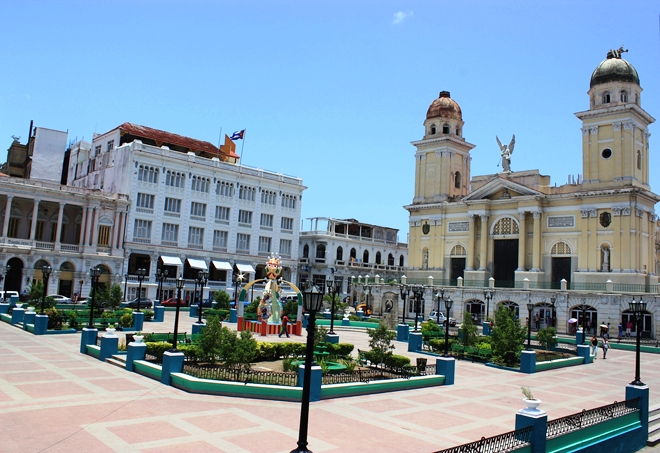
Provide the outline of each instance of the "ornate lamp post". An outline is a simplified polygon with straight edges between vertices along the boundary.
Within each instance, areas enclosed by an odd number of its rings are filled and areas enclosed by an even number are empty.
[[[531,349],[531,322],[533,307],[534,309],[534,305],[531,301],[527,303],[528,315],[528,333],[527,346],[526,350],[530,351]]]
[[[551,327],[555,327],[556,317],[556,296],[552,295],[550,299],[551,301],[552,306],[552,310]]]
[[[82,296],[82,289],[84,281],[82,278],[79,282],[80,286],[80,289],[79,294],[81,298]]]
[[[365,285],[365,293],[364,291],[365,297],[365,306],[366,304],[365,310],[365,314],[369,316],[371,312],[370,308],[369,299],[371,292],[371,288],[369,285]]]
[[[445,328],[445,346],[444,357],[449,357],[449,316],[450,308],[451,310],[453,303],[453,301],[450,296],[445,299],[446,316],[447,324]]]
[[[91,280],[92,290],[91,303],[90,310],[90,314],[88,326],[90,329],[94,328],[93,316],[94,310],[94,305],[96,293],[96,287],[98,283],[99,278],[101,274],[101,268],[97,267],[92,267],[89,272]]]
[[[633,297],[632,301],[629,303],[629,307],[634,316],[636,324],[636,353],[635,376],[635,380],[629,384],[636,386],[642,386],[646,385],[640,380],[640,352],[641,342],[640,344],[642,325],[643,315],[646,310],[646,302],[643,302],[642,297],[637,303]]]
[[[406,324],[406,310],[407,312],[406,300],[408,297],[410,293],[410,288],[407,284],[403,284],[401,285],[400,286],[400,294],[402,298],[403,302],[403,315],[402,324]]]
[[[333,281],[335,280],[328,279],[326,282],[328,293],[331,298],[331,320],[329,334],[334,334],[334,326],[335,304],[335,300],[337,293],[338,286],[338,282]]]
[[[583,331],[582,342],[581,344],[585,345],[585,339],[587,334],[586,329],[586,317],[587,305],[583,304],[581,307],[582,313],[582,327]]]
[[[202,324],[202,316],[203,294],[203,289],[207,282],[209,273],[203,270],[198,272],[198,276],[195,283],[199,283],[200,287],[200,293],[198,307],[198,324]]]
[[[7,290],[6,285],[7,287],[7,274],[10,272],[11,268],[11,267],[8,263],[6,266],[4,278],[3,295],[3,303],[6,303],[6,298]]]
[[[444,302],[444,295],[445,291],[444,288],[440,288],[436,294],[437,305],[436,314],[436,322],[439,326],[440,324],[440,318],[441,308],[440,303],[442,299]],[[448,320],[449,318],[447,316],[447,328],[448,326]]]
[[[235,284],[235,291],[234,295],[235,303],[235,308],[238,308],[238,302],[239,298],[238,289],[240,285],[241,285],[244,278],[244,274],[240,273],[238,275],[234,273],[232,276],[233,283]]]
[[[41,308],[41,310],[40,314],[44,314],[45,299],[48,288],[48,282],[52,269],[50,266],[46,265],[42,267],[42,276],[44,281],[43,288]]]
[[[177,352],[178,329],[179,317],[179,313],[181,302],[181,294],[182,290],[185,285],[185,280],[179,276],[176,281],[177,295],[176,310],[175,314],[174,333],[172,344],[171,352]]]
[[[486,307],[486,318],[485,320],[487,321],[489,316],[490,316],[489,306],[490,302],[493,298],[494,292],[493,290],[484,290],[484,298],[486,301],[487,306]]]
[[[412,289],[413,293],[415,308],[415,322],[414,331],[417,332],[418,330],[418,320],[420,312],[420,305],[423,300],[424,286],[414,286]]]
[[[158,291],[158,299],[162,304],[162,299],[163,283],[166,278],[167,278],[168,274],[168,270],[158,270],[157,276],[158,286],[159,284]]]
[[[123,299],[124,302],[126,302],[127,290],[127,286],[129,275],[130,274],[126,273],[124,275],[125,281]],[[82,279],[81,281],[81,291],[82,289]]]
[[[146,269],[142,268],[138,269],[137,268],[136,274],[138,279],[139,285],[138,293],[137,306],[137,312],[140,312],[140,304],[142,296],[141,287],[142,289],[142,283],[147,273]]]
[[[307,442],[311,378],[311,370],[313,358],[315,327],[315,315],[323,306],[323,293],[315,285],[311,285],[303,292],[303,304],[305,309],[310,315],[308,320],[307,329],[307,337],[305,361],[305,366],[303,378],[303,384],[302,403],[300,421],[298,447],[290,453],[312,453],[307,448],[308,442]]]

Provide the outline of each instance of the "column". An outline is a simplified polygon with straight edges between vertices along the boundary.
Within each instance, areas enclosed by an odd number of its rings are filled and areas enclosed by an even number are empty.
[[[466,271],[470,271],[474,270],[473,266],[474,262],[474,248],[475,244],[474,236],[475,236],[474,232],[475,228],[474,221],[474,216],[471,214],[469,214],[469,224],[468,239],[467,256]]]
[[[60,240],[61,236],[62,226],[62,220],[64,211],[65,203],[61,202],[59,204],[58,219],[57,224],[54,250],[60,250],[61,244]]]
[[[622,267],[621,262],[622,250],[621,243],[621,208],[617,207],[612,207],[612,214],[613,244],[611,249],[610,258],[610,268],[611,272],[621,272]]]
[[[488,221],[489,215],[485,214],[480,215],[481,225],[480,257],[479,270],[481,271],[485,271],[488,257],[487,252],[488,254]]]
[[[444,229],[445,227],[442,220],[436,220],[436,234],[439,239],[438,251],[440,263],[438,267],[446,271],[445,264],[444,260],[445,256],[446,247]],[[448,279],[448,276],[445,274],[443,279]]]
[[[116,247],[116,243],[115,239],[121,213],[116,210],[115,210],[114,214],[113,225],[111,229],[109,240],[109,246],[111,250]]]
[[[123,240],[124,238],[123,233],[125,229],[125,226],[127,217],[127,213],[125,212],[121,212],[120,220],[121,222],[120,226],[117,232],[117,248],[119,249],[123,249],[124,245],[123,244]]]
[[[518,263],[518,267],[517,271],[526,271],[526,241],[527,237],[526,228],[526,213],[527,212],[523,211],[518,212],[519,222],[519,244]]]
[[[5,214],[3,228],[2,236],[6,238],[8,233],[8,229],[13,196],[8,195],[7,198]]]
[[[540,266],[541,252],[540,248],[541,244],[541,211],[532,211],[534,221],[533,226],[534,230],[533,239],[533,265],[532,272],[540,272]]]
[[[31,240],[35,240],[36,228],[38,217],[38,210],[40,202],[40,200],[36,199],[34,201],[32,216],[32,219],[29,239]]]
[[[578,258],[578,272],[587,272],[589,263],[588,254],[588,221],[589,209],[580,209],[581,217],[580,225],[581,229],[581,234],[578,240],[579,240],[578,249],[579,249]]]
[[[98,238],[98,222],[100,211],[100,207],[95,207],[91,225],[90,226],[90,241],[89,246],[96,246]]]
[[[82,248],[84,245],[85,232],[87,217],[87,207],[83,206],[82,205],[81,214],[81,218],[80,233],[79,242],[80,250],[82,253]]]

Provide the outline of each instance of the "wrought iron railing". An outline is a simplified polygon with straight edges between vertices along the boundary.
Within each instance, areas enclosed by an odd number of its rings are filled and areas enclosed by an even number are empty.
[[[330,373],[323,375],[322,380],[322,385],[362,382],[367,383],[376,380],[396,379],[403,378],[408,379],[414,376],[431,375],[435,375],[436,371],[435,365],[427,365],[423,368],[414,366],[407,366],[403,368],[374,368],[355,370],[351,372],[341,373],[336,374]]]
[[[434,452],[435,453],[490,453],[509,452],[531,445],[532,426],[528,427],[487,438],[483,437],[481,440],[458,446]]]
[[[616,418],[641,410],[639,409],[640,397],[615,403],[589,410],[584,410],[581,412],[547,422],[546,438],[552,438]]]
[[[184,363],[183,372],[192,376],[205,379],[231,381],[238,382],[288,386],[297,387],[297,373],[292,372],[254,371],[246,368],[234,369],[219,367],[210,368],[206,367],[202,367],[188,363]]]

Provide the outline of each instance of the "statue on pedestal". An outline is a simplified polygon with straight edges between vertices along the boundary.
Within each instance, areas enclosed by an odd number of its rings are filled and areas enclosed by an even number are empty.
[[[509,145],[505,145],[501,143],[498,137],[496,135],[496,139],[501,151],[502,163],[503,171],[507,172],[511,172],[510,165],[511,159],[511,155],[513,151],[515,143],[515,134],[514,134],[511,141]]]

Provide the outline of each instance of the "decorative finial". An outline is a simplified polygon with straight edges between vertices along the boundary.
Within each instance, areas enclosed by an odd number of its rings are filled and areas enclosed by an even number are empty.
[[[618,49],[611,49],[607,54],[607,59],[613,59],[611,58],[617,59],[621,59],[621,54],[625,52],[628,52],[628,49],[624,49],[623,45]]]

